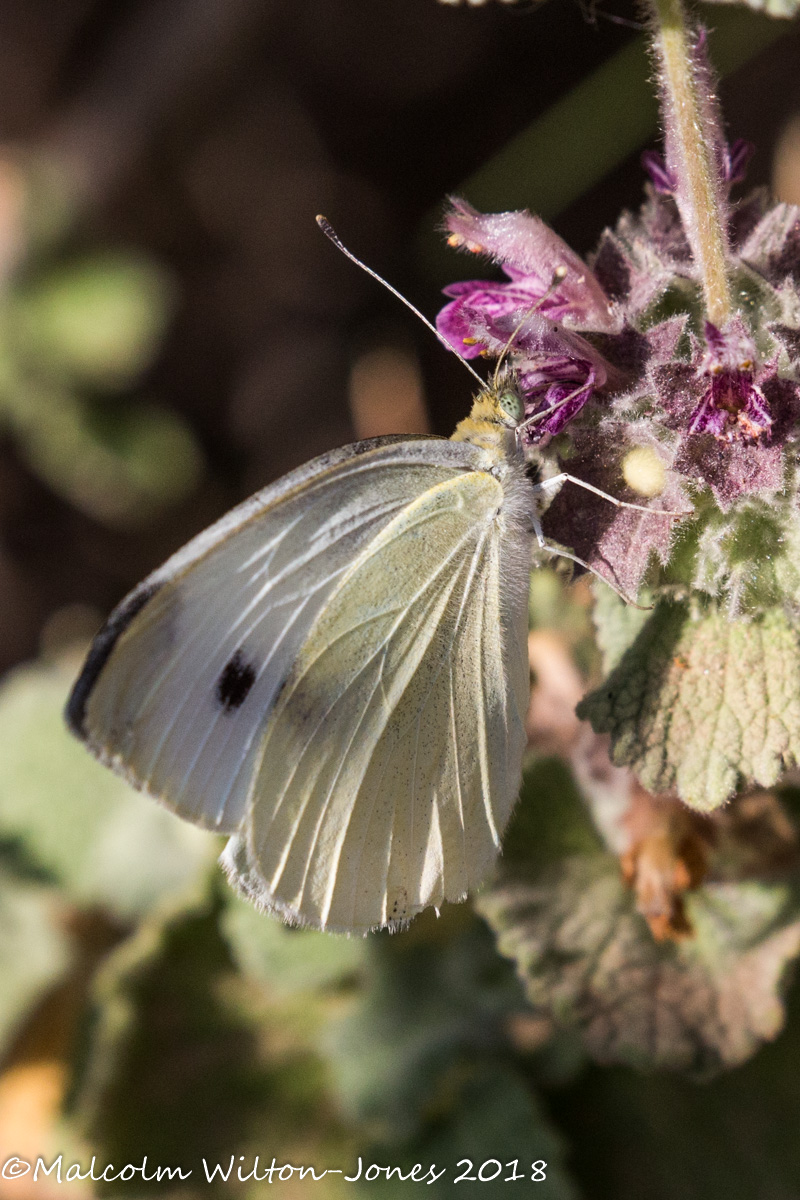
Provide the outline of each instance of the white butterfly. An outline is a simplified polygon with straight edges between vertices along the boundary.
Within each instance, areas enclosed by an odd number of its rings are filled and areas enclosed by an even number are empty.
[[[233,883],[258,905],[290,921],[333,931],[362,932],[404,921],[431,905],[461,900],[486,877],[519,791],[529,689],[526,637],[529,574],[534,536],[545,547],[538,516],[543,497],[569,476],[530,483],[517,434],[524,406],[513,384],[496,380],[480,393],[452,438],[390,437],[361,442],[315,459],[240,505],[170,558],[119,605],[97,637],[67,705],[68,724],[98,758],[186,819],[230,837],[222,861]]]

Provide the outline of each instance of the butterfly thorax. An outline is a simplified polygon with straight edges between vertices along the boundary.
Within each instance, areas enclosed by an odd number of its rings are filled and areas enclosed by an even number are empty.
[[[459,423],[450,440],[468,442],[488,450],[492,453],[507,458],[514,458],[520,455],[515,430],[522,416],[522,402],[517,393],[504,385],[488,387],[476,395],[470,415]]]

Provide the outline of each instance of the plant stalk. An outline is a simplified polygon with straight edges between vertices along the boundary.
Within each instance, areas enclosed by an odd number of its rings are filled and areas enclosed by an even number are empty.
[[[718,327],[723,328],[732,315],[733,305],[727,273],[727,241],[718,187],[717,168],[713,158],[713,130],[707,129],[698,89],[698,82],[693,62],[690,31],[687,26],[681,0],[647,0],[654,19],[654,46],[660,63],[667,138],[672,141],[671,170],[680,173],[679,187],[675,196],[702,282],[708,319]]]

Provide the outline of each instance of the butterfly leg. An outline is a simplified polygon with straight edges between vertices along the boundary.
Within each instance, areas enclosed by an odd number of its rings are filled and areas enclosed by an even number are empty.
[[[570,482],[605,499],[612,504],[619,508],[625,508],[643,512],[651,515],[681,517],[693,515],[691,511],[658,510],[634,503],[622,501],[587,482],[564,472],[544,480],[537,484],[537,488],[542,490],[553,487],[560,487],[563,483]]]
[[[536,514],[532,512],[531,517],[532,525],[539,549],[552,555],[565,558],[581,566],[594,575],[610,588],[627,604],[641,611],[650,611],[652,606],[641,606],[604,575],[599,572],[586,561],[555,544],[548,542],[544,536],[540,520]]]

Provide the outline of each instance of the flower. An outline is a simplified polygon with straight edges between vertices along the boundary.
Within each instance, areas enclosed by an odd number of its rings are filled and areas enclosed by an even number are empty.
[[[481,215],[458,201],[446,221],[452,244],[487,255],[503,266],[506,281],[461,283],[447,289],[449,301],[439,316],[439,329],[455,348],[468,356],[507,357],[516,374],[530,420],[524,440],[544,446],[557,433],[567,437],[555,447],[558,465],[608,494],[653,510],[650,514],[605,503],[584,503],[568,485],[555,497],[542,518],[547,538],[572,550],[627,595],[644,586],[687,586],[726,601],[732,612],[756,610],[779,594],[800,607],[800,228],[800,210],[784,205],[769,207],[760,191],[735,206],[725,195],[730,279],[742,307],[722,328],[703,319],[697,269],[675,196],[652,184],[639,213],[623,213],[614,229],[603,232],[596,254],[585,264],[542,222],[526,213]],[[624,469],[627,455],[644,448],[663,471],[664,490],[655,497],[634,492]],[[746,156],[739,142],[718,155],[727,187],[739,174]],[[661,513],[693,510],[693,520],[679,522]],[[775,551],[765,555],[765,537]]]
[[[526,212],[481,215],[463,201],[455,200],[446,221],[449,245],[491,257],[501,265],[510,282],[470,281],[453,284],[443,290],[451,299],[437,317],[437,329],[463,358],[509,354],[526,404],[526,419],[539,418],[525,428],[528,443],[559,432],[577,415],[594,393],[608,382],[611,368],[600,353],[578,331],[618,332],[620,325],[619,315],[591,270],[544,222]]]
[[[735,317],[723,333],[707,320],[704,329],[707,350],[700,365],[699,376],[708,382],[701,401],[690,419],[689,433],[709,432],[720,440],[730,442],[737,438],[756,441],[769,433],[772,422],[768,404],[763,392],[754,382],[757,354],[753,339],[746,331],[741,317]]]

